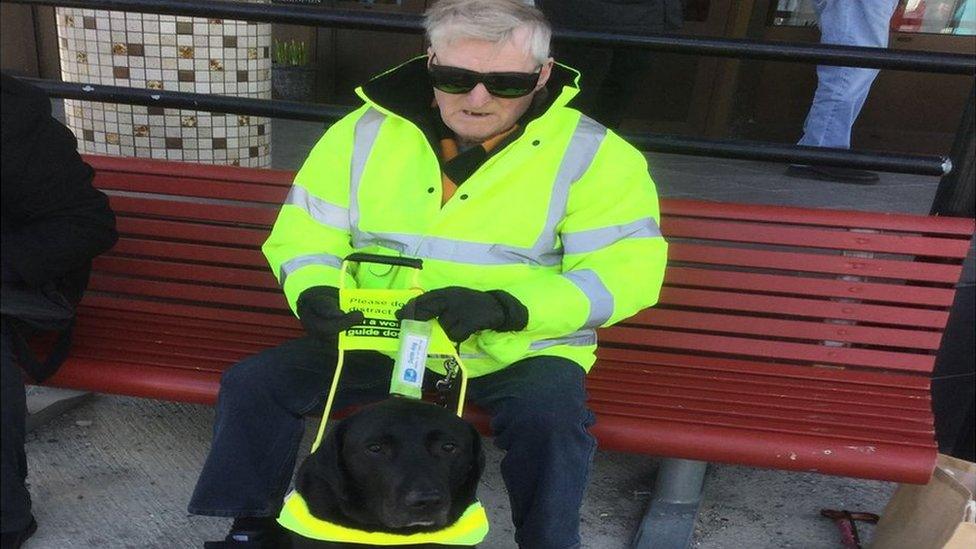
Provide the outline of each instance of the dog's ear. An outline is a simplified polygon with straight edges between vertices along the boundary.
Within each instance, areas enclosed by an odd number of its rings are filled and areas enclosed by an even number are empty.
[[[346,469],[342,458],[344,436],[346,429],[343,422],[338,422],[327,434],[317,449],[303,464],[296,480],[296,488],[307,500],[311,494],[319,494],[323,496],[335,498],[335,503],[343,502],[349,500]],[[330,494],[322,493],[325,487]]]
[[[458,495],[463,497],[465,505],[475,502],[478,484],[483,472],[485,465],[485,458],[480,434],[471,424],[467,423],[469,431],[471,454],[471,459],[467,473],[463,482],[458,491]]]

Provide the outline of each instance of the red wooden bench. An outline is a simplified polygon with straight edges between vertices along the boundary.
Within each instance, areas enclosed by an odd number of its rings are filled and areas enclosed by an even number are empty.
[[[590,404],[599,417],[593,430],[602,448],[684,459],[916,483],[926,483],[937,459],[928,381],[975,224],[964,219],[664,199],[662,229],[672,245],[665,285],[659,305],[600,335],[599,361],[589,377]],[[97,171],[96,186],[110,194],[122,237],[112,251],[96,260],[89,293],[80,309],[73,355],[49,384],[103,392],[199,403],[214,403],[221,372],[240,359],[302,333],[259,249],[294,177],[291,172],[87,156]],[[474,410],[471,418],[485,428],[484,418]]]

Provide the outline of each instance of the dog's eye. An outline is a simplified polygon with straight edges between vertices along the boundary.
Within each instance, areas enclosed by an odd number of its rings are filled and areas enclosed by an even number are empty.
[[[366,447],[367,451],[371,453],[379,453],[383,450],[382,445],[375,443],[371,444]]]
[[[448,453],[452,453],[456,451],[458,447],[457,446],[456,444],[452,443],[446,443],[442,444],[442,450]]]

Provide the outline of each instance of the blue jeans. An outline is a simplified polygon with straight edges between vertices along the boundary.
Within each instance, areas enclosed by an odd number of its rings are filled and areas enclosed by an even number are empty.
[[[799,140],[800,145],[850,149],[851,129],[862,108],[874,80],[878,73],[879,69],[819,65],[817,69],[818,85],[808,114],[804,124],[804,136]],[[821,43],[882,48],[887,47],[889,23],[898,0],[815,0],[821,32]]]
[[[491,424],[497,446],[507,452],[500,466],[510,498],[517,543],[526,548],[566,548],[579,546],[580,509],[596,444],[588,430],[595,418],[586,407],[585,374],[578,364],[558,357],[539,357],[520,361],[499,372],[469,380],[468,400],[486,409],[492,416]],[[292,477],[304,428],[304,416],[322,411],[337,356],[335,348],[307,338],[292,341],[249,358],[229,369],[223,376],[217,407],[212,446],[188,507],[190,513],[217,516],[277,516]],[[384,399],[388,394],[392,365],[389,359],[375,352],[347,352],[335,408]],[[438,376],[428,371],[424,383],[433,383]]]

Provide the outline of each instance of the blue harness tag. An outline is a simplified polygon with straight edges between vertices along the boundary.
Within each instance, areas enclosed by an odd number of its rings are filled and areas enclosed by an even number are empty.
[[[390,392],[411,398],[420,399],[422,395],[422,388],[427,356],[427,351],[432,331],[432,323],[405,319],[400,323],[399,345],[391,379]]]

